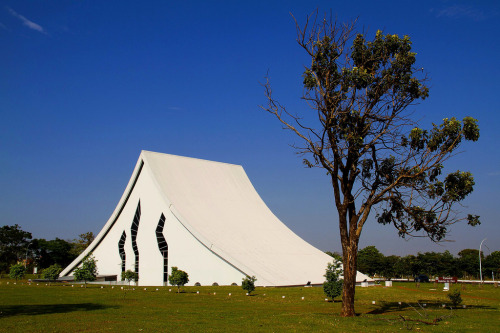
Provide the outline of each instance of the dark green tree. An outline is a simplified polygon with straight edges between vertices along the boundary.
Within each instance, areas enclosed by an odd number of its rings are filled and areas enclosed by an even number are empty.
[[[458,264],[457,259],[447,250],[440,255],[438,274],[441,276],[454,276],[458,277],[459,273]]]
[[[361,272],[374,277],[375,274],[380,274],[384,269],[384,255],[374,246],[368,246],[358,251],[358,256],[357,269]]]
[[[49,280],[49,284],[50,286],[50,282],[53,281],[57,280],[59,277],[59,275],[62,270],[61,266],[57,264],[54,264],[49,267],[43,270],[42,277],[45,279]]]
[[[0,272],[7,272],[12,264],[15,264],[25,258],[27,252],[33,235],[29,232],[23,231],[19,225],[16,224],[11,226],[7,225],[0,227]]]
[[[122,280],[127,280],[129,283],[130,286],[131,281],[135,281],[134,282],[138,280],[138,274],[134,271],[130,270],[126,270],[121,273],[121,276]]]
[[[418,253],[417,260],[419,263],[420,270],[419,270],[418,274],[426,274],[430,276],[456,276],[457,270],[456,260],[453,256],[449,251],[446,251],[442,253],[436,252],[432,252]]]
[[[246,291],[247,291],[248,294],[255,290],[255,281],[257,280],[255,276],[249,277],[251,276],[246,276],[242,281],[242,289]]]
[[[500,273],[500,251],[494,251],[489,255],[485,258],[484,262],[485,272],[488,276],[488,277],[492,276],[492,272],[498,279],[498,277]]]
[[[458,260],[458,264],[459,268],[462,273],[462,277],[467,278],[479,278],[479,250],[475,249],[464,249],[457,253],[459,257]],[[482,260],[484,260],[483,252],[481,254]]]
[[[24,277],[26,270],[26,269],[23,264],[14,264],[16,265],[11,265],[10,269],[9,276],[11,279],[15,279],[17,283],[18,278],[19,279],[21,279]]]
[[[52,265],[57,264],[61,266],[61,267],[65,267],[71,263],[76,257],[73,251],[72,252],[73,247],[72,243],[62,239],[56,238],[54,240],[34,239],[30,248],[32,248],[34,256],[38,266],[42,268],[46,268]]]
[[[75,269],[74,272],[74,277],[76,281],[84,281],[85,285],[85,289],[87,286],[87,282],[90,281],[95,281],[98,273],[97,268],[96,260],[95,259],[92,255],[87,255],[84,259],[81,266]]]
[[[172,271],[169,277],[168,278],[170,284],[173,285],[177,286],[177,292],[180,293],[180,287],[185,285],[185,284],[189,282],[188,274],[184,271],[180,270],[176,267],[172,267]]]
[[[296,22],[299,44],[311,60],[303,74],[304,92],[302,98],[311,110],[301,115],[290,111],[273,97],[269,77],[264,85],[268,104],[262,108],[275,116],[284,127],[298,136],[302,144],[293,146],[305,156],[303,162],[308,167],[325,169],[333,188],[334,202],[337,209],[343,259],[344,281],[341,316],[355,316],[354,301],[358,246],[362,230],[372,210],[378,208],[377,221],[382,224],[392,224],[401,236],[424,235],[437,242],[444,238],[450,225],[464,219],[471,225],[479,224],[479,217],[472,215],[463,218],[451,209],[473,191],[474,181],[471,172],[456,171],[442,176],[443,166],[464,140],[476,141],[479,137],[478,121],[468,116],[461,121],[454,118],[445,118],[441,124],[433,124],[430,130],[419,128],[407,108],[428,97],[429,91],[421,67],[416,66],[416,54],[412,49],[411,37],[377,32],[370,41],[367,34],[354,34],[354,24],[337,24],[330,18],[318,19],[317,15],[308,18],[303,28]]]
[[[341,263],[337,261],[333,263],[328,263],[325,275],[324,276],[326,280],[323,284],[323,289],[326,296],[334,300],[334,298],[340,296],[342,292],[343,284],[343,279],[339,279],[343,272],[342,273]]]
[[[383,258],[383,262],[382,266],[381,275],[385,277],[386,279],[390,279],[396,277],[400,277],[400,275],[397,271],[398,264],[401,259],[400,257],[395,255],[390,255],[392,256],[386,256]]]

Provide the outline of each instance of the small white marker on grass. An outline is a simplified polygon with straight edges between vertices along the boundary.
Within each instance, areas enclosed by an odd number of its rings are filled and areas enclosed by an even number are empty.
[[[372,301],[372,304],[376,304],[376,301]]]
[[[228,296],[231,296],[231,293],[229,293]]]
[[[300,299],[304,300],[306,298],[303,297]]]
[[[282,299],[285,299],[285,296],[282,296]]]

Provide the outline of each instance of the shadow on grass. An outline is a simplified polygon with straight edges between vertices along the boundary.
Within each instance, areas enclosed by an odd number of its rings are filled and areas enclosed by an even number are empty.
[[[450,302],[439,301],[433,300],[418,300],[418,303],[407,303],[403,302],[400,304],[397,302],[380,302],[380,305],[375,309],[371,311],[367,312],[367,314],[382,314],[401,311],[412,309],[412,307],[419,311],[423,308],[424,309],[430,309],[434,310],[439,309],[443,309],[442,305],[445,304],[445,308],[449,309],[451,305]],[[464,308],[460,305],[452,310],[482,309],[486,309],[493,310],[498,309],[495,307],[488,306],[482,305],[466,305],[466,308]]]
[[[22,305],[0,306],[0,318],[22,315],[39,315],[59,313],[67,313],[77,311],[92,311],[105,309],[112,308],[118,308],[118,306],[111,306],[93,303],[77,303],[75,304],[58,304]]]

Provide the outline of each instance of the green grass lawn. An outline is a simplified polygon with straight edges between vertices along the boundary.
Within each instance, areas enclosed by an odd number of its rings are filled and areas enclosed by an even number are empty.
[[[78,285],[58,284],[46,287],[45,283],[27,285],[20,282],[14,285],[12,280],[0,280],[0,332],[172,332],[176,331],[197,332],[278,332],[283,331],[304,332],[399,332],[409,329],[422,332],[500,332],[500,288],[471,286],[462,291],[463,304],[467,307],[456,309],[442,308],[442,304],[451,305],[441,285],[435,286],[431,283],[423,284],[417,289],[414,283],[394,283],[393,287],[387,288],[380,286],[356,289],[356,310],[359,315],[355,318],[343,318],[339,316],[341,302],[326,302],[321,288],[257,288],[252,296],[246,296],[241,287],[184,287],[184,293],[177,294],[175,287],[148,287],[137,287],[133,290],[122,290],[118,287],[92,285],[85,289]],[[436,325],[428,325],[437,319]]]

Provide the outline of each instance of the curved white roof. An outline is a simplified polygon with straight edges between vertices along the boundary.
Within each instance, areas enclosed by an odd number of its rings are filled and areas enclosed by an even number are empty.
[[[142,151],[141,156],[145,167],[150,168],[158,187],[170,209],[179,221],[195,237],[208,248],[247,275],[254,275],[258,277],[260,285],[299,285],[309,282],[322,283],[327,264],[332,258],[303,240],[282,223],[265,204],[258,194],[241,166],[146,151]],[[358,282],[368,277],[358,273]],[[311,281],[313,276],[316,281]]]

